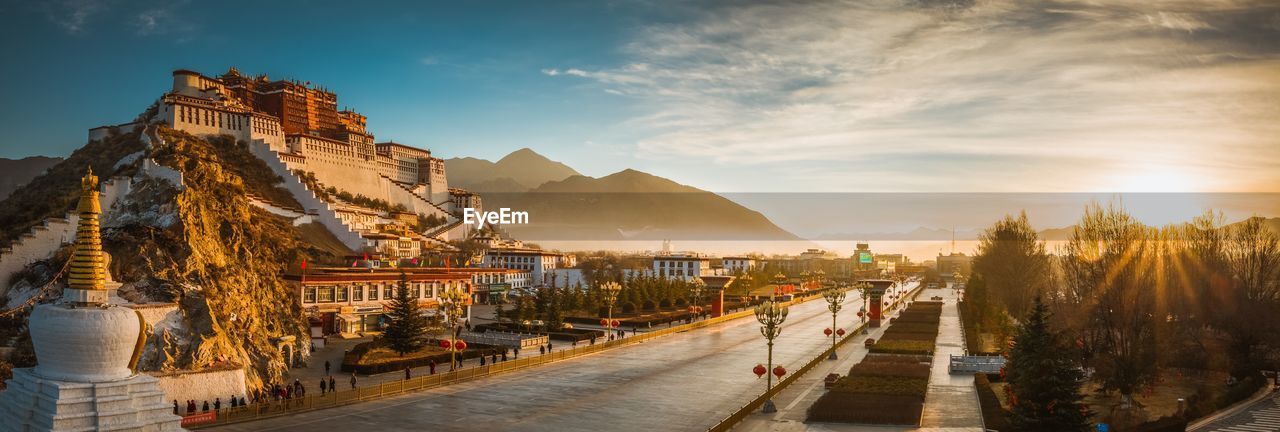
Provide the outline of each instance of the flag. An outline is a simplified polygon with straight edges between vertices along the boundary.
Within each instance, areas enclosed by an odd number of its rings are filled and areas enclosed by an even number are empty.
[[[307,265],[307,260],[305,259],[303,259],[301,263],[301,268],[303,272],[305,272]]]
[[[357,265],[359,261],[354,259],[351,267],[357,267]]]

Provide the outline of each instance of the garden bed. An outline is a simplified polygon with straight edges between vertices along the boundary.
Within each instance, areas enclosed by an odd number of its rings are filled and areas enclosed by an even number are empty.
[[[367,375],[403,370],[407,367],[412,368],[428,366],[433,361],[438,365],[449,365],[451,353],[439,347],[434,341],[416,352],[400,357],[393,353],[380,340],[358,344],[345,355],[340,368],[341,372],[354,372]],[[459,359],[469,359],[496,354],[500,355],[506,351],[506,347],[501,347],[479,344],[469,344],[466,350],[457,353]]]
[[[569,342],[590,340],[593,337],[601,338],[605,336],[605,332],[600,330],[580,329],[567,328],[554,331],[532,331],[524,329],[522,326],[513,325],[508,323],[488,323],[474,326],[472,331],[483,333],[490,330],[498,331],[532,333],[546,335],[552,340],[569,341]]]
[[[931,370],[932,354],[937,334],[941,303],[916,302],[902,312],[902,318],[896,320],[885,332],[884,336],[870,347],[870,353],[850,369],[848,375],[840,378],[830,386],[830,390],[811,405],[808,411],[807,421],[876,424],[919,425]]]

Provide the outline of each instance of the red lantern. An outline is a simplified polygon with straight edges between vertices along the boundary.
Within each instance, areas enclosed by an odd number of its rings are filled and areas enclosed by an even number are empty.
[[[753,371],[757,376],[758,377],[762,377],[767,371],[764,365],[761,364],[757,364],[753,369]]]
[[[786,369],[781,365],[777,365],[773,370],[773,374],[779,378],[780,380],[786,373]]]
[[[838,336],[842,336],[845,335],[845,330],[843,329],[837,329],[836,333],[837,333]]]
[[[864,316],[864,312],[860,311],[857,314],[858,317],[860,317]]]
[[[608,327],[609,327],[609,320],[607,319],[601,319],[600,322],[601,326]]]
[[[824,330],[824,334],[828,336],[829,336],[832,334],[832,330],[829,328],[825,328]]]
[[[452,345],[450,341],[448,340],[441,340],[440,343],[440,347],[441,347],[447,350],[450,349],[451,345]]]
[[[689,313],[695,313],[695,307],[691,306],[689,306],[687,310],[688,310]]]
[[[694,309],[696,309],[696,313],[702,313],[703,311],[703,307],[699,306]]]
[[[615,319],[615,320],[612,321],[612,327],[620,327],[620,320]]]
[[[467,344],[464,340],[459,340],[454,343],[454,347],[459,351],[463,351],[467,348]]]

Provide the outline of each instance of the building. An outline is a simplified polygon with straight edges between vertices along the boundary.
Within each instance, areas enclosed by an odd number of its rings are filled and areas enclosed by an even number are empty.
[[[336,93],[293,80],[271,80],[265,75],[247,76],[232,68],[220,76],[212,77],[184,69],[174,71],[172,89],[160,99],[157,116],[170,127],[196,135],[226,135],[249,144],[254,154],[265,160],[283,175],[295,175],[347,194],[381,200],[414,213],[455,221],[454,213],[461,211],[456,202],[468,203],[478,199],[461,190],[449,188],[443,161],[428,150],[393,142],[375,143],[373,134],[366,129],[367,118],[351,109],[338,110]],[[104,135],[102,127],[90,130],[91,137]],[[340,230],[330,226],[330,230],[341,236]],[[464,195],[455,201],[453,193]],[[307,212],[318,210],[308,207]]]
[[[952,274],[957,272],[966,277],[970,274],[972,261],[972,257],[958,252],[953,252],[948,255],[938,254],[936,261],[937,269],[940,276],[944,278],[950,278]]]
[[[472,275],[464,272],[450,272],[432,268],[382,269],[354,268],[320,268],[309,271],[305,274],[284,275],[284,281],[298,293],[299,303],[312,322],[312,327],[319,327],[323,334],[347,333],[352,334],[381,331],[385,323],[384,310],[394,297],[403,272],[408,284],[410,295],[417,300],[426,313],[432,315],[438,313],[440,293],[448,289],[462,289],[469,293],[473,293]],[[465,316],[470,317],[470,296]]]
[[[711,259],[694,254],[673,254],[654,256],[652,264],[652,271],[654,275],[660,277],[690,280],[695,277],[710,276],[716,274],[711,265]]]
[[[722,258],[722,267],[727,274],[733,274],[746,273],[755,269],[757,263],[755,259],[750,257],[732,256],[734,257],[726,257]]]
[[[493,267],[528,271],[531,282],[530,288],[544,287],[550,283],[550,276],[558,266],[562,255],[558,253],[536,249],[520,247],[493,247],[486,251],[481,262],[481,267]]]

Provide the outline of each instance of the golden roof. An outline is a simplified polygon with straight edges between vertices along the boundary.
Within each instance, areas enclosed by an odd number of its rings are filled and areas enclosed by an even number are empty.
[[[73,255],[70,259],[69,284],[71,288],[86,290],[104,290],[106,278],[106,259],[101,247],[101,241],[99,225],[99,216],[101,209],[99,200],[98,179],[90,169],[82,181],[82,188],[77,209],[79,218]]]

